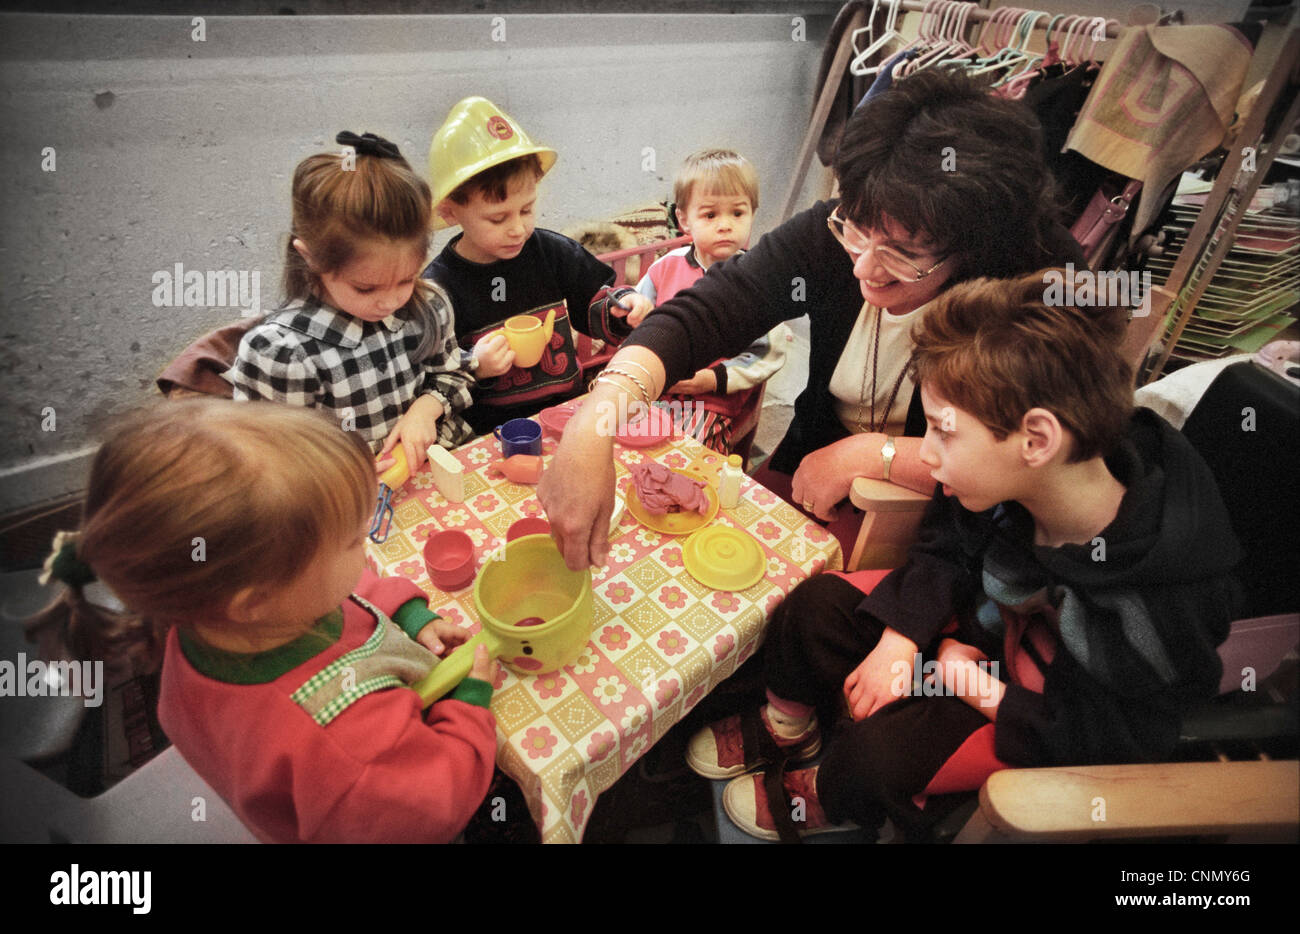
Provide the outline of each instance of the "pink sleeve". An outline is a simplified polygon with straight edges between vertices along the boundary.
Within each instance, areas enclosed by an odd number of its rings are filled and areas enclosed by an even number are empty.
[[[440,843],[453,841],[485,798],[492,779],[496,752],[495,718],[488,709],[453,700],[443,700],[429,710],[427,724],[422,718],[416,693],[405,690],[385,690],[361,699],[334,721],[329,728],[340,747],[358,758],[373,750],[354,782],[340,796],[311,832],[304,826],[304,836],[312,842]]]

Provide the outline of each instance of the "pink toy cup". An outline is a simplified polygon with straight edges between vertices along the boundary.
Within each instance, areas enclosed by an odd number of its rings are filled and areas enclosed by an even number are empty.
[[[424,549],[424,557],[431,581],[441,590],[450,591],[461,589],[474,580],[476,567],[473,542],[465,532],[453,530],[439,532],[430,537]]]

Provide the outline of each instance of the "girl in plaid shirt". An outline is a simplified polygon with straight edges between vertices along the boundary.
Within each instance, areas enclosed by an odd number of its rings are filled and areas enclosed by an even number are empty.
[[[264,399],[330,410],[346,430],[356,430],[379,455],[379,470],[393,463],[389,452],[401,442],[412,470],[424,462],[429,444],[455,447],[473,434],[459,413],[472,404],[472,377],[454,337],[451,302],[439,287],[418,277],[429,249],[433,220],[430,188],[401,155],[396,145],[368,133],[360,137],[343,131],[336,140],[350,149],[314,155],[300,162],[293,178],[293,232],[287,249],[284,276],[285,304],[244,336],[234,363],[224,376],[233,384],[235,399]]]

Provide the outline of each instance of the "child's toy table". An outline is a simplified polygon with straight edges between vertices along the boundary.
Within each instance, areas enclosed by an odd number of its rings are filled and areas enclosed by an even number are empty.
[[[714,591],[697,582],[683,567],[682,538],[645,529],[626,510],[611,540],[609,566],[593,571],[594,615],[590,640],[577,662],[558,671],[520,677],[503,667],[491,705],[498,724],[498,764],[520,784],[545,843],[580,841],[596,798],[759,646],[770,612],[799,582],[816,573],[841,567],[841,551],[834,537],[747,476],[737,508],[719,511],[715,521],[744,529],[762,546],[766,561],[765,578],[742,592]],[[368,544],[370,561],[379,573],[410,577],[430,595],[430,608],[472,631],[479,629],[471,584],[449,594],[432,586],[421,554],[428,536],[442,529],[461,529],[473,540],[479,567],[504,540],[507,528],[519,518],[544,515],[534,487],[514,484],[490,466],[500,457],[498,441],[487,435],[453,452],[464,469],[465,502],[449,503],[437,489],[427,465],[394,495],[393,529],[384,545]],[[692,439],[679,439],[640,449],[615,445],[619,490],[629,484],[628,467],[646,458],[683,468],[704,450]],[[557,442],[548,437],[543,448],[548,462]]]

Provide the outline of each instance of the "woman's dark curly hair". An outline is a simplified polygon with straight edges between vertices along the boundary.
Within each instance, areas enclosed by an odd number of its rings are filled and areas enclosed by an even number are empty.
[[[912,233],[927,233],[936,243],[936,253],[961,255],[951,281],[955,283],[976,276],[1007,277],[1053,264],[1047,233],[1057,218],[1053,178],[1043,156],[1040,126],[1032,112],[1022,103],[991,96],[985,83],[956,70],[932,68],[906,78],[860,107],[847,124],[834,164],[842,196],[841,214],[861,227],[880,230],[885,215]]]

